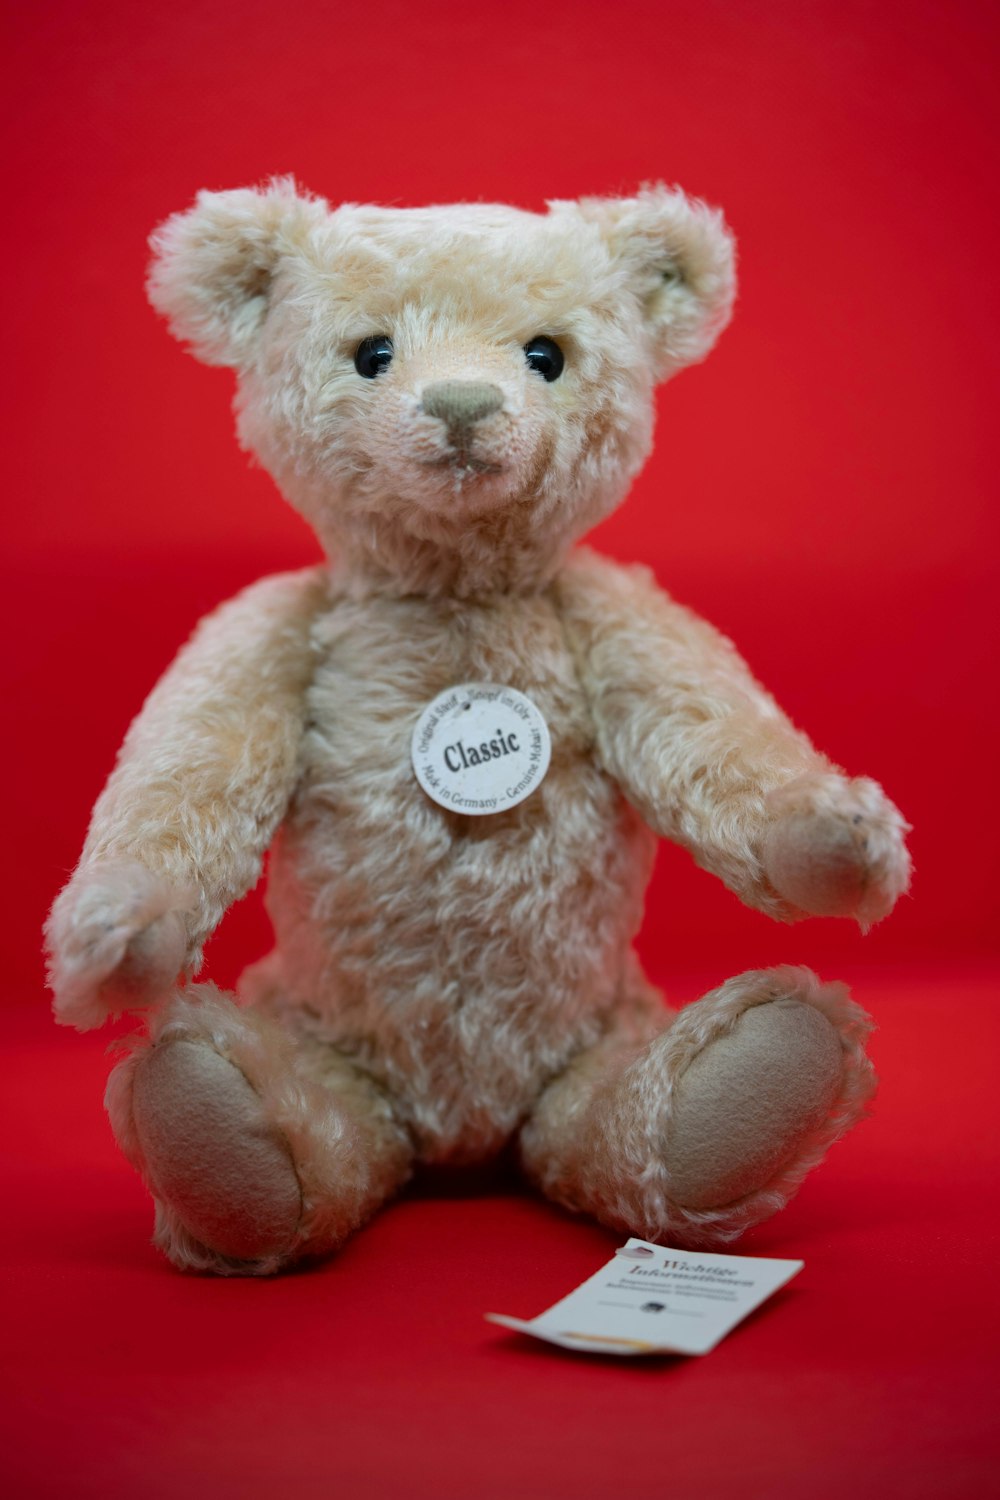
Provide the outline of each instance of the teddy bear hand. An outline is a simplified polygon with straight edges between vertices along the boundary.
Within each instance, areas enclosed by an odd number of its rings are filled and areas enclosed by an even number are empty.
[[[887,916],[910,882],[911,861],[903,838],[910,827],[876,782],[866,778],[849,779],[834,772],[802,776],[768,794],[769,825],[763,848],[764,872],[773,887],[798,915],[855,917],[863,931]]]
[[[147,1008],[168,995],[186,963],[189,942],[185,915],[195,907],[194,892],[175,888],[136,861],[101,861],[79,871],[55,902],[46,927],[49,982],[54,994],[54,1013],[59,1022],[85,1031],[124,1011]]]

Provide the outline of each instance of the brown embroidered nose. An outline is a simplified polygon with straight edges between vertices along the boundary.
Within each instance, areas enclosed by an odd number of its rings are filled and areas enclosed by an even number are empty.
[[[422,409],[426,414],[443,419],[451,430],[461,432],[487,417],[501,410],[503,403],[503,393],[496,385],[466,381],[446,381],[427,386],[422,394]]]

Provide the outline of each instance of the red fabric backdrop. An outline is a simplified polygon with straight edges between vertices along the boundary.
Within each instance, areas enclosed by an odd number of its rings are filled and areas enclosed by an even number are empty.
[[[741,244],[742,296],[735,321],[709,362],[662,391],[657,451],[626,505],[594,538],[610,554],[652,562],[663,584],[726,629],[797,720],[842,764],[881,779],[913,822],[917,881],[901,911],[868,938],[834,922],[782,929],[749,912],[675,850],[662,851],[643,944],[653,974],[686,998],[737,969],[790,958],[848,977],[935,973],[947,1008],[955,970],[984,965],[995,948],[996,614],[996,9],[989,4],[850,0],[635,0],[498,5],[185,0],[154,7],[41,0],[13,16],[7,50],[6,400],[5,639],[9,642],[6,901],[8,999],[25,1010],[22,1091],[41,1157],[22,1150],[24,1202],[63,1248],[58,1277],[86,1304],[96,1275],[129,1322],[150,1312],[148,1370],[179,1302],[240,1307],[248,1318],[313,1317],[309,1278],[233,1292],[174,1278],[141,1245],[144,1209],[97,1118],[98,1059],[93,1044],[49,1037],[36,937],[48,901],[77,856],[88,812],[129,718],[197,616],[255,576],[313,560],[314,541],[232,440],[229,375],[197,368],[156,322],[141,291],[148,230],[202,187],[238,186],[283,171],[330,199],[408,203],[482,197],[540,207],[546,197],[624,190],[663,177],[724,206]],[[60,1381],[23,1493],[65,1493],[53,1475],[77,1470],[95,1493],[133,1493],[155,1397],[133,1385],[138,1345],[121,1361],[85,1320],[71,1336],[84,1387],[89,1355],[120,1378],[100,1395],[124,1431],[138,1388],[146,1417],[123,1468],[65,1436],[70,1387]],[[429,1385],[383,1325],[374,1301],[367,1389],[391,1432],[400,1400],[427,1407],[427,1481],[448,1492],[438,1451],[469,1372],[460,1342],[433,1344]],[[498,1377],[518,1424],[517,1383],[540,1405],[554,1386],[564,1441],[555,1461],[536,1422],[522,1494],[597,1493],[575,1461],[570,1409],[587,1371],[538,1353]],[[918,1069],[893,1139],[928,1149],[926,1114],[940,1046],[900,1021],[906,1044],[882,1066]],[[577,1246],[580,1277],[605,1253],[607,1237],[523,1204],[474,1221],[517,1253],[519,1212]],[[268,940],[256,896],[236,911],[212,950],[212,975],[226,983]],[[27,1227],[20,1261],[32,1327],[51,1330],[30,1370],[61,1358],[51,1293]],[[769,1342],[759,1319],[756,1352],[780,1406],[803,1400],[791,1374],[808,1327]],[[359,1297],[371,1296],[431,1200],[414,1199],[355,1273]],[[686,1417],[707,1453],[721,1441],[713,1411],[739,1391],[706,1373]],[[830,1461],[836,1423],[853,1418],[834,1404],[828,1430],[819,1416],[800,1429],[796,1474]],[[85,1097],[108,1192],[95,1196],[71,1167]],[[990,1129],[967,1087],[953,1075],[947,1105],[958,1142]],[[859,1374],[843,1350],[863,1341],[834,1297],[821,1335],[838,1341],[842,1394]],[[881,1202],[876,1185],[859,1201],[845,1169],[821,1230]],[[530,1313],[572,1283],[522,1266],[527,1290],[509,1310]],[[885,1444],[899,1448],[926,1408],[895,1405],[885,1376]],[[621,1479],[656,1473],[650,1428],[621,1457]],[[643,1376],[634,1370],[605,1390],[623,1422]],[[290,1445],[328,1411],[320,1394],[286,1426]],[[769,1470],[753,1441],[743,1455],[775,1492],[784,1471],[772,1448]],[[315,1483],[364,1472],[316,1453]],[[502,1493],[481,1481],[469,1449],[461,1494]],[[371,1476],[390,1473],[367,1427]],[[759,1247],[799,1253],[777,1227]],[[337,1326],[302,1333],[336,1351]],[[123,1270],[131,1252],[145,1279],[138,1293]],[[465,1221],[461,1203],[446,1203],[448,1233]],[[270,1399],[262,1365],[249,1404]],[[860,1494],[861,1470],[830,1470]],[[915,1266],[920,1226],[902,1234]],[[18,1104],[10,1130],[22,1141],[28,1128]],[[239,1361],[268,1358],[244,1338]],[[168,1356],[175,1383],[187,1354]]]

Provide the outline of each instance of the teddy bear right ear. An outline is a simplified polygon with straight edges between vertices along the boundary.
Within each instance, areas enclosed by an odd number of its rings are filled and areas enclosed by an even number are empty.
[[[651,183],[629,198],[590,198],[549,204],[550,212],[575,214],[597,229],[617,263],[621,266],[642,308],[657,378],[666,379],[679,370],[704,358],[729,320],[736,291],[735,242],[720,212],[677,188]]]
[[[310,227],[325,218],[329,208],[323,200],[299,194],[291,178],[278,178],[261,188],[199,193],[192,208],[169,217],[149,238],[153,254],[146,287],[152,306],[168,320],[171,330],[205,363],[239,368],[248,360],[265,317],[271,282],[280,259],[301,243]]]

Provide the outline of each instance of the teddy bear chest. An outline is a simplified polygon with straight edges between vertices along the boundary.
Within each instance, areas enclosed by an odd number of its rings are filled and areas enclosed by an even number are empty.
[[[298,819],[336,810],[341,820],[360,819],[370,830],[403,819],[410,828],[465,830],[466,836],[480,838],[534,827],[557,816],[563,822],[579,804],[610,809],[615,793],[594,762],[594,727],[557,609],[551,598],[544,595],[483,605],[458,605],[419,600],[342,601],[323,617],[315,632],[317,665],[309,695],[300,782],[296,802]],[[524,803],[491,817],[471,819],[435,804],[418,784],[411,755],[413,729],[427,705],[449,688],[466,683],[497,684],[524,693],[544,718],[552,741],[551,762],[545,779]]]

